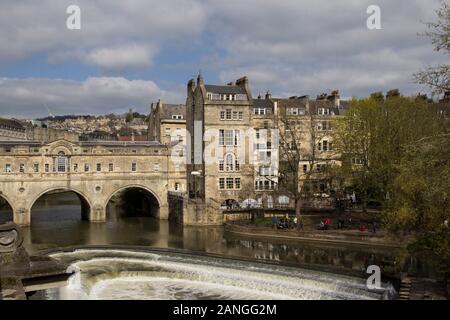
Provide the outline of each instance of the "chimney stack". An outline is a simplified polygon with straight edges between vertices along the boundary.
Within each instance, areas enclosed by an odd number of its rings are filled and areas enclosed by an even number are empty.
[[[340,105],[340,97],[339,90],[333,90],[329,96],[327,97],[329,101],[332,101],[335,107],[339,107]]]
[[[389,90],[386,95],[386,99],[397,97],[401,96],[400,95],[399,89],[391,89],[393,90]]]
[[[236,81],[236,86],[239,86],[244,88],[247,94],[249,100],[252,100],[252,98],[249,86],[249,82],[247,76],[245,76],[237,80]]]
[[[189,97],[190,93],[194,92],[195,88],[195,81],[196,80],[192,79],[188,81],[187,88],[187,94]]]

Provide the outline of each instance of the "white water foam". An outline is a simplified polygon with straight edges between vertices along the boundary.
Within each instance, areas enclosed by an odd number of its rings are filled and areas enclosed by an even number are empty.
[[[71,278],[67,287],[59,290],[58,299],[226,299],[382,299],[382,292],[371,292],[366,289],[364,279],[338,275],[316,271],[230,260],[172,253],[151,253],[121,250],[77,250],[69,253],[58,253],[51,256],[55,258],[71,263],[71,268],[77,272]]]

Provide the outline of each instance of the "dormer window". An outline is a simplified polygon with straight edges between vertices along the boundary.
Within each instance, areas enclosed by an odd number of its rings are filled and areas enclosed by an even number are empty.
[[[329,108],[318,108],[318,115],[329,115],[330,113],[330,112]]]
[[[172,115],[172,119],[177,120],[182,120],[183,119],[183,115]]]
[[[220,100],[227,101],[235,101],[236,99],[236,95],[234,94],[220,94]]]

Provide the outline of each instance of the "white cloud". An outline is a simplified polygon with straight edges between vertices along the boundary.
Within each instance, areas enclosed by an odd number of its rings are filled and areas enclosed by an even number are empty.
[[[150,67],[151,63],[156,50],[143,46],[134,44],[136,45],[131,45],[112,48],[101,48],[92,50],[86,57],[87,63],[104,69],[115,70],[122,70],[128,68]]]
[[[159,45],[175,42],[181,43],[199,35],[203,31],[206,24],[206,8],[196,0],[173,0],[169,1],[147,0],[114,1],[104,0],[93,1],[87,0],[41,0],[5,1],[1,0],[0,5],[0,63],[8,62],[28,58],[36,54],[43,54],[48,56],[51,62],[64,62],[75,57],[83,62],[92,63],[103,68],[116,67],[116,62],[124,67],[130,66],[150,65]],[[67,30],[66,25],[66,7],[75,3],[81,8],[81,30]],[[133,64],[129,56],[135,53],[137,61]],[[134,52],[124,52],[128,48]]]
[[[171,94],[163,90],[153,81],[135,80],[130,80],[120,77],[91,77],[84,81],[38,78],[20,79],[4,78],[0,79],[0,116],[7,116],[36,117],[47,115],[47,106],[54,115],[74,114],[103,114],[113,112],[121,113],[127,111],[131,107],[142,113],[147,113],[151,102]]]
[[[170,53],[163,59],[165,65],[183,65],[181,78],[189,79],[197,69],[216,74],[223,83],[248,74],[254,94],[270,90],[276,95],[303,94],[314,95],[324,90],[340,88],[344,96],[364,96],[374,91],[398,88],[406,95],[425,89],[411,83],[412,74],[425,65],[445,62],[446,57],[434,52],[428,38],[416,36],[426,28],[422,22],[435,19],[434,9],[439,6],[439,0],[419,0],[403,1],[379,0],[377,4],[381,7],[382,30],[369,31],[366,27],[367,9],[373,0],[273,0],[269,1],[253,0],[202,1],[198,0],[140,0],[120,1],[100,0],[96,1],[78,0],[0,1],[0,65],[23,61],[40,53],[52,64],[63,64],[74,60],[100,69],[100,74],[114,74],[131,69],[148,68],[154,65],[156,57]],[[100,106],[102,102],[119,107],[130,104],[148,105],[151,97],[162,96],[167,102],[183,102],[185,95],[185,85],[173,84],[169,92],[153,89],[143,93],[136,88],[141,84],[123,79],[116,102],[116,92],[107,90],[115,82],[108,78],[98,78],[107,81],[93,92],[90,81],[67,83],[63,80],[32,80],[9,79],[0,86],[0,98],[7,96],[6,102],[0,102],[0,110],[4,111],[8,102],[12,106],[16,98],[21,111],[26,113],[25,100],[33,95],[63,110],[69,105],[78,110],[89,103]],[[81,7],[82,27],[81,31],[70,31],[65,28],[66,8],[69,4],[77,4]],[[87,98],[69,93],[63,95],[64,90],[79,92],[86,85]],[[36,107],[30,98],[30,110]],[[192,57],[193,53],[200,52],[200,56]],[[37,86],[26,85],[30,81]],[[5,86],[9,87],[8,91],[2,90]]]
[[[216,58],[210,63],[222,81],[227,82],[242,75],[248,74],[255,93],[270,89],[276,94],[316,94],[328,89],[340,88],[347,95],[366,95],[374,91],[398,88],[405,94],[412,94],[425,89],[412,83],[412,74],[425,65],[442,62],[447,57],[434,53],[429,38],[417,36],[425,29],[424,21],[431,21],[435,19],[434,11],[439,5],[439,0],[414,0],[406,2],[381,0],[377,3],[381,8],[382,30],[369,31],[366,27],[366,8],[373,2],[369,0],[312,1],[300,0],[285,0],[265,2],[254,0],[241,1],[231,0],[215,2],[212,26],[219,37],[217,41],[226,59]],[[238,7],[240,14],[235,14]]]

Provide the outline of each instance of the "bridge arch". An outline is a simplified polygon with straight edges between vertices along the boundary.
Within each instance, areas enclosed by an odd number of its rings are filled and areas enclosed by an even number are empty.
[[[123,186],[116,189],[112,192],[110,194],[107,198],[105,203],[104,205],[106,206],[114,195],[118,193],[127,189],[131,189],[134,188],[138,189],[142,189],[148,192],[154,196],[158,202],[158,205],[161,206],[162,204],[161,200],[157,194],[151,189],[148,187],[144,185],[138,184],[128,184],[130,185]]]
[[[15,209],[12,202],[5,194],[1,193],[0,194],[0,198],[6,202],[10,209],[10,212],[7,212],[6,214],[3,212],[0,212],[0,223],[11,221],[11,223],[14,219],[14,211]],[[2,211],[6,208],[0,208],[1,211]]]
[[[90,220],[93,207],[92,203],[90,199],[85,193],[81,191],[76,188],[63,186],[56,186],[44,190],[39,193],[35,196],[32,199],[29,206],[30,218],[31,222],[32,211],[33,207],[40,198],[49,193],[56,191],[71,192],[77,195],[80,201],[81,205],[81,216],[82,220]]]
[[[149,211],[144,216],[155,217],[160,218],[160,210],[163,204],[159,196],[150,188],[144,185],[140,184],[129,184],[115,189],[114,191],[109,194],[103,206],[108,209],[106,209],[110,219],[115,219],[119,216],[125,216],[128,214],[125,212],[118,213],[116,212],[112,213],[110,212],[112,208],[109,206],[114,196],[123,193],[121,197],[125,196],[127,191],[144,191],[144,198],[139,200],[146,203],[147,207],[145,211]],[[130,203],[137,208],[140,203]],[[123,208],[127,203],[122,203]]]

